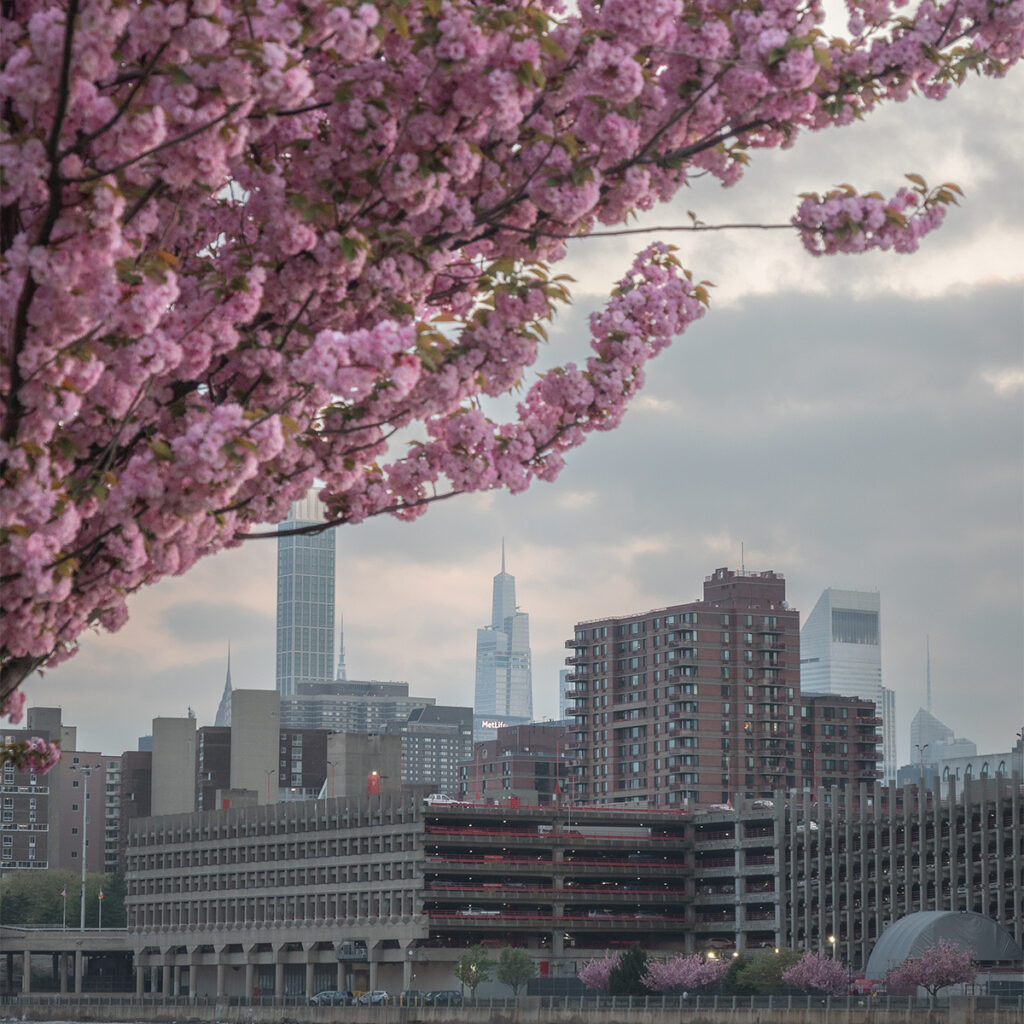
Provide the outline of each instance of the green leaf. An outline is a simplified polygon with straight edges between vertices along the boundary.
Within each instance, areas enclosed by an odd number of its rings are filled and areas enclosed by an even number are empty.
[[[157,458],[165,461],[169,461],[173,460],[173,450],[170,444],[166,440],[160,439],[155,439],[150,441],[148,446]]]

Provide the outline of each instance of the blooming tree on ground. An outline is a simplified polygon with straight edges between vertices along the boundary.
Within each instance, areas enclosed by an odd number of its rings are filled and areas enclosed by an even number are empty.
[[[330,527],[385,513],[409,519],[454,494],[554,479],[568,451],[593,431],[614,428],[643,381],[646,363],[706,310],[708,295],[661,242],[643,247],[591,325],[592,356],[522,383],[568,286],[553,270],[569,240],[662,203],[698,175],[734,184],[753,150],[793,145],[801,132],[848,124],[914,92],[939,100],[971,72],[999,76],[1020,57],[1024,32],[1018,0],[847,0],[846,34],[825,31],[821,0],[583,0],[570,11],[558,0],[326,0],[311,4],[294,0],[7,0],[0,13],[0,320],[4,337],[0,360],[0,702],[34,670],[69,656],[85,628],[122,626],[129,594],[283,519],[290,503],[319,480]],[[889,198],[848,187],[804,196],[792,225],[811,254],[913,248],[939,222],[957,190],[913,176]],[[519,392],[510,422],[491,422],[478,399]]]
[[[815,953],[808,950],[799,961],[782,974],[782,980],[787,984],[806,991],[813,990],[823,992],[829,995],[840,995],[848,992],[849,982],[849,971],[848,966],[822,952]]]
[[[886,989],[892,992],[912,991],[923,987],[933,999],[940,989],[953,985],[972,982],[977,973],[977,966],[972,957],[971,951],[945,940],[940,940],[937,944],[923,951],[920,957],[908,959],[887,971],[885,979]]]
[[[644,984],[653,991],[672,993],[670,992],[690,991],[711,987],[720,983],[730,969],[730,961],[718,959],[706,959],[701,953],[688,956],[679,956],[663,961],[650,961],[643,979]]]
[[[603,991],[607,990],[611,974],[620,959],[618,955],[613,956],[610,952],[606,951],[604,957],[595,959],[587,962],[578,970],[577,976],[587,988]]]

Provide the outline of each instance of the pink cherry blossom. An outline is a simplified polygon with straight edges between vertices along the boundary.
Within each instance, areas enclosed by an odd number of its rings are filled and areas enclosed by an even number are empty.
[[[411,519],[450,494],[554,480],[573,446],[620,423],[653,358],[707,309],[708,293],[661,242],[643,248],[591,325],[590,358],[529,378],[547,323],[571,294],[554,269],[573,239],[669,200],[696,175],[734,184],[757,149],[789,146],[805,131],[845,125],[915,90],[937,100],[970,69],[1000,77],[1024,50],[1020,0],[922,0],[913,11],[898,0],[848,0],[851,39],[825,34],[821,1],[585,0],[569,13],[558,0],[522,0],[501,6],[458,0],[313,4],[267,0],[258,4],[21,0],[3,7],[0,43],[2,257],[0,379],[0,700],[36,669],[71,656],[84,629],[122,625],[129,595],[283,519],[290,503],[318,481],[333,525],[386,513]],[[803,197],[793,230],[814,255],[917,248],[958,195],[952,184],[930,189],[916,176],[890,199],[851,188]],[[499,424],[482,415],[476,399],[521,389],[515,417]],[[416,439],[404,455],[389,446],[398,430]]]
[[[806,991],[815,990],[831,995],[840,995],[847,992],[849,984],[849,971],[847,966],[826,953],[807,951],[800,960],[782,974],[782,980],[787,984]]]

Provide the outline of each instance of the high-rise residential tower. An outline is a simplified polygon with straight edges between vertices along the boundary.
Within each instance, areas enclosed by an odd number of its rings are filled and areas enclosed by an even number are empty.
[[[670,808],[770,797],[779,789],[812,789],[820,785],[854,786],[877,779],[876,714],[874,705],[848,697],[801,697],[799,613],[786,602],[785,577],[773,571],[753,573],[720,568],[704,579],[704,600],[578,623],[568,642],[571,758],[575,761],[569,793],[575,802],[591,804],[634,804]]]
[[[493,578],[492,616],[490,624],[477,630],[474,718],[475,739],[493,738],[498,727],[526,723],[532,720],[532,668],[529,638],[529,615],[517,610],[515,594],[515,577],[506,572],[504,542],[502,548],[501,571]]]
[[[323,506],[313,490],[303,500],[293,503],[286,521],[279,526],[277,588],[277,634],[276,689],[283,696],[293,695],[299,682],[330,682],[334,677],[335,588],[335,531],[329,530],[314,534],[287,535],[286,530],[300,526],[324,523]]]
[[[800,631],[800,684],[802,693],[855,697],[875,702],[883,726],[879,739],[883,751],[882,767],[884,780],[895,780],[897,767],[894,692],[882,686],[880,631],[880,594],[876,591],[867,592],[829,588],[824,591]]]

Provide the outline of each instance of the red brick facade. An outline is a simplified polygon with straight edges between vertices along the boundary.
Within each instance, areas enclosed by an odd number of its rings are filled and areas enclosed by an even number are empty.
[[[719,569],[704,581],[704,600],[636,614],[578,623],[568,649],[571,738],[575,762],[571,798],[580,804],[639,803],[668,809],[731,802],[738,797],[770,797],[775,790],[823,785],[824,761],[834,764],[826,776],[837,786],[879,778],[877,748],[867,755],[858,743],[857,756],[827,756],[817,745],[824,737],[826,705],[838,714],[867,716],[874,727],[875,709],[871,703],[847,698],[800,698],[799,613],[785,603],[785,578],[771,571],[751,574]]]

